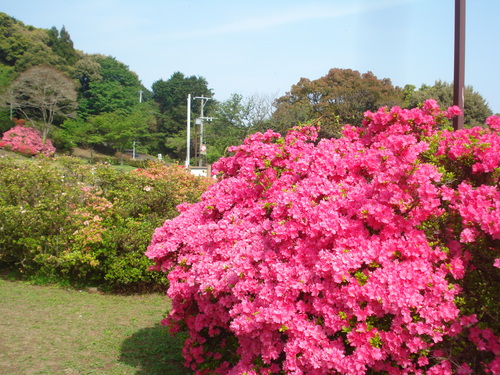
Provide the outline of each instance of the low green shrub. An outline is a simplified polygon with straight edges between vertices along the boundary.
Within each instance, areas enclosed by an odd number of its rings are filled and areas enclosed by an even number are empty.
[[[143,256],[155,229],[166,220],[177,215],[176,206],[185,201],[195,203],[212,180],[193,176],[177,166],[170,167],[163,164],[149,163],[146,168],[127,173],[121,172],[106,164],[84,164],[81,160],[71,157],[62,157],[52,160],[45,158],[22,161],[3,156],[0,161],[0,267],[31,277],[97,285],[104,284],[120,288],[141,284],[157,284],[165,282],[160,276],[148,270],[153,263]]]

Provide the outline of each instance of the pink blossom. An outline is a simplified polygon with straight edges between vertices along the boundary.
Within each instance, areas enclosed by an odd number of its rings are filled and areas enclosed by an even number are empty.
[[[34,128],[26,127],[22,125],[17,125],[3,134],[2,140],[0,142],[0,147],[4,148],[30,156],[40,154],[47,156],[51,156],[55,153],[55,149],[48,138],[44,143],[42,140],[41,133]]]
[[[172,309],[164,323],[177,332],[184,326],[189,335],[184,348],[186,363],[200,375],[209,371],[224,374],[256,373],[323,374],[364,374],[371,370],[396,374],[448,374],[475,371],[496,371],[500,353],[498,336],[483,310],[477,311],[471,301],[465,308],[458,302],[468,297],[472,280],[482,279],[472,272],[500,266],[495,244],[500,238],[500,195],[498,183],[500,136],[492,129],[473,128],[451,132],[438,130],[445,117],[459,114],[456,107],[441,113],[436,101],[428,100],[421,108],[405,109],[394,107],[366,113],[363,128],[344,127],[344,138],[316,140],[318,128],[310,126],[296,127],[283,137],[272,131],[251,135],[242,145],[231,148],[233,156],[219,160],[213,167],[219,178],[197,204],[179,206],[180,215],[156,230],[146,255],[156,261],[156,269],[167,273]],[[488,361],[473,368],[455,355],[465,350],[477,353],[486,352]]]
[[[486,119],[486,124],[492,129],[498,131],[500,131],[500,116],[498,116],[494,115],[496,116],[491,116]]]
[[[444,112],[445,116],[450,119],[451,119],[462,114],[462,110],[457,106],[456,105],[449,107],[447,111]]]
[[[437,104],[436,100],[432,99],[430,99],[425,101],[422,108],[423,108],[423,110],[432,114],[434,114],[438,113],[440,109],[438,104]]]

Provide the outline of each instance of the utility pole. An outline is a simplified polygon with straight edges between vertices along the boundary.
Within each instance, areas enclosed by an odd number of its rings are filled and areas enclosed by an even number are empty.
[[[199,155],[200,155],[199,160],[199,165],[201,168],[202,164],[202,154],[206,152],[203,149],[204,146],[203,141],[203,120],[205,119],[204,114],[204,107],[208,100],[212,99],[210,98],[201,96],[199,97],[195,97],[195,99],[201,99],[201,107],[200,114],[201,112],[200,119],[200,136]]]
[[[454,62],[454,79],[453,90],[454,100],[453,104],[459,107],[462,111],[462,115],[458,116],[453,119],[453,126],[455,130],[464,128],[464,102],[465,80],[464,78],[465,74],[465,29],[466,19],[465,15],[466,11],[466,0],[455,0],[455,17]]]
[[[14,96],[12,88],[9,93],[10,97],[9,96],[10,112],[10,119],[12,122],[13,118],[13,106]]]
[[[136,158],[135,145],[136,147],[136,141],[133,141],[133,160],[137,159]],[[139,92],[139,103],[142,103],[142,96],[143,92],[141,89]]]
[[[190,139],[191,137],[190,132],[191,112],[191,94],[188,94],[187,103],[187,154],[185,164],[186,168],[189,168],[190,162]]]

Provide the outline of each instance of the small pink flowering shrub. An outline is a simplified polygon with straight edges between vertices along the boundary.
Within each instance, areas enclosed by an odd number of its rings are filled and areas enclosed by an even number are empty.
[[[24,126],[22,120],[17,120],[18,125],[15,126],[11,129],[5,132],[0,142],[0,148],[4,148],[28,156],[40,154],[47,156],[52,156],[56,150],[49,139],[43,142],[40,132],[33,128]]]
[[[146,255],[156,261],[156,269],[168,273],[172,310],[163,322],[174,332],[188,331],[184,352],[186,365],[200,374],[447,374],[500,373],[499,304],[500,193],[498,188],[500,173],[500,118],[488,118],[489,129],[438,130],[459,111],[455,106],[443,113],[432,99],[418,109],[404,110],[397,107],[365,113],[364,129],[345,126],[343,139],[318,141],[315,126],[294,127],[284,138],[271,131],[250,136],[243,145],[233,148],[234,156],[219,161],[214,167],[220,180],[203,195],[200,203],[179,206],[181,214],[156,230]]]

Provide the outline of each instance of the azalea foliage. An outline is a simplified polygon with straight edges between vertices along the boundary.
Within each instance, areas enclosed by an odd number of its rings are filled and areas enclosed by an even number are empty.
[[[88,164],[78,158],[59,156],[56,161],[49,158],[39,157],[32,160],[0,156],[0,269],[24,275],[28,278],[99,286],[116,287],[123,291],[127,289],[132,290],[147,285],[152,286],[167,283],[161,274],[148,271],[153,263],[143,255],[150,242],[154,231],[165,219],[177,216],[176,206],[183,202],[198,202],[201,194],[213,182],[212,178],[194,176],[180,166],[149,162],[144,168],[127,173],[117,170],[108,164]]]
[[[31,156],[41,154],[47,156],[51,156],[55,153],[55,149],[50,139],[42,140],[42,136],[40,131],[34,128],[24,126],[24,120],[19,120],[15,119],[16,126],[4,133],[2,139],[0,139],[0,148],[4,148],[24,155]]]
[[[156,269],[168,273],[172,309],[164,322],[173,332],[188,331],[184,352],[187,365],[201,374],[445,374],[500,373],[499,309],[500,249],[500,117],[489,117],[486,128],[447,130],[449,119],[461,112],[456,106],[442,112],[434,100],[428,100],[418,109],[382,108],[374,113],[366,111],[362,129],[345,125],[342,139],[317,139],[318,128],[311,125],[294,128],[284,137],[271,131],[250,136],[241,146],[232,148],[234,156],[223,159],[214,166],[219,179],[202,197],[201,203],[179,205],[180,215],[157,229],[146,255],[156,261]]]

